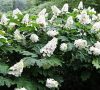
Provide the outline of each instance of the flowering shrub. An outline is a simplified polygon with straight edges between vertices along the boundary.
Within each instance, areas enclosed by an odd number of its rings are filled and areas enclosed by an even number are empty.
[[[69,8],[68,3],[64,5],[61,10],[54,6],[51,7],[53,14],[51,18],[48,13],[47,14],[46,9],[44,9],[36,16],[30,16],[29,14],[23,15],[23,13],[18,9],[14,10],[12,14],[8,16],[4,14],[1,16],[0,29],[0,84],[1,86],[6,85],[9,87],[12,85],[16,85],[18,86],[14,89],[17,90],[47,90],[47,88],[54,89],[54,88],[58,88],[58,90],[60,86],[63,81],[63,76],[67,68],[71,69],[76,70],[84,68],[91,70],[100,68],[100,56],[99,58],[100,52],[100,14],[97,14],[95,10],[90,7],[87,8],[87,9],[83,6],[83,2],[80,2],[78,8],[74,8],[72,12],[69,12]],[[82,76],[81,75],[82,79],[86,79],[88,77]]]

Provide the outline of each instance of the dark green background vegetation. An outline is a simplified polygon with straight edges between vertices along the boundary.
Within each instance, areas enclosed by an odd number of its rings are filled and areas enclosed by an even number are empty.
[[[3,12],[7,12],[12,10],[16,8],[18,8],[22,10],[23,11],[28,11],[30,13],[36,13],[40,11],[41,9],[45,7],[48,8],[52,5],[56,4],[58,7],[62,7],[63,4],[67,2],[70,6],[70,9],[76,7],[80,1],[81,0],[0,0],[0,11]],[[82,0],[84,3],[85,7],[86,7],[90,6],[95,8],[98,12],[100,12],[100,8],[99,10],[100,6],[100,0]]]

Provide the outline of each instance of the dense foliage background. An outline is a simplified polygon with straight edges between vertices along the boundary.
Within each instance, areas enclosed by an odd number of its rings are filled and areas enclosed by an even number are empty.
[[[80,0],[0,0],[0,11],[3,12],[7,12],[12,10],[16,8],[20,8],[18,9],[25,11],[26,10],[31,13],[36,13],[45,7],[50,8],[47,6],[56,5],[59,7],[62,7],[63,4],[67,2],[68,4],[69,2],[70,8],[76,7],[80,1]],[[100,9],[100,0],[82,0],[83,1],[85,6],[89,6],[93,7],[99,12],[100,11],[99,7]]]

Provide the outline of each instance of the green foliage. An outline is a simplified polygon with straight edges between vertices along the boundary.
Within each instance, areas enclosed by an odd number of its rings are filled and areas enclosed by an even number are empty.
[[[92,61],[92,63],[96,69],[99,69],[100,67],[100,60],[98,59],[96,59]]]
[[[8,71],[9,67],[8,65],[1,62],[0,65],[0,74],[6,75]]]
[[[10,78],[0,76],[0,86],[8,85],[6,86],[11,87],[9,86],[16,84],[12,81],[14,80],[8,79]]]

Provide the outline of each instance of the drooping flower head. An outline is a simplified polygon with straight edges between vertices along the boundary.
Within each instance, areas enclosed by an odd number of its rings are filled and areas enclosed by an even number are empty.
[[[29,19],[29,14],[27,14],[23,17],[22,22],[23,24],[27,24],[27,26],[30,20]]]
[[[60,50],[65,52],[66,51],[68,47],[66,43],[62,43],[60,46]]]
[[[27,90],[27,89],[23,87],[24,88],[16,88],[13,90]]]
[[[65,25],[65,28],[67,28],[71,29],[72,28],[74,23],[73,18],[71,15],[70,18],[69,16]]]
[[[48,78],[46,82],[46,87],[51,88],[57,88],[59,84],[58,82],[51,78]]]
[[[99,31],[100,29],[100,20],[99,22],[95,22],[92,27],[92,30]]]
[[[47,17],[48,15],[48,13],[46,13],[46,8],[43,9],[43,10],[39,12],[38,17],[40,16],[44,16]]]
[[[91,23],[91,19],[90,19],[89,15],[85,14],[87,13],[82,13],[78,15],[77,14],[77,18],[78,18],[80,23],[83,24],[90,24]]]
[[[83,9],[83,2],[81,0],[78,6],[78,9]]]
[[[58,16],[61,12],[55,5],[53,6],[51,6],[52,11],[54,15]]]
[[[47,33],[47,35],[53,37],[59,34],[57,30],[49,30]]]
[[[46,56],[50,57],[53,53],[55,50],[57,46],[57,43],[58,39],[54,37],[52,40],[47,43],[44,47],[40,49],[40,53],[45,57]]]
[[[62,13],[67,13],[68,11],[68,9],[69,7],[67,3],[65,4],[64,5],[61,10]]]
[[[39,16],[36,20],[36,23],[41,25],[45,27],[49,24],[46,22],[46,20],[45,16],[41,16],[43,15]]]
[[[17,7],[14,11],[13,9],[13,15],[14,19],[17,19],[19,17],[16,15],[20,14],[18,15],[22,15],[22,13]]]
[[[90,52],[94,55],[100,55],[100,49],[97,48],[93,46],[90,47]]]
[[[75,40],[74,43],[75,47],[81,49],[87,47],[87,41],[82,39],[77,39],[79,40]]]
[[[30,39],[33,43],[39,41],[39,37],[35,34],[31,34]]]
[[[4,25],[7,25],[9,20],[4,13],[1,18],[1,19],[0,23]]]
[[[24,65],[23,60],[20,61],[11,67],[10,66],[8,74],[13,75],[17,77],[21,76],[21,75],[23,71]]]
[[[22,42],[20,41],[25,39],[25,36],[22,34],[19,33],[21,32],[17,29],[14,33],[14,39],[18,41],[16,42]]]

